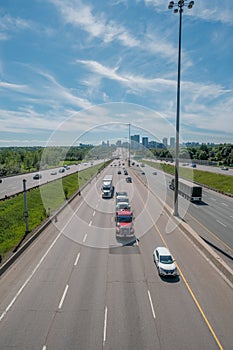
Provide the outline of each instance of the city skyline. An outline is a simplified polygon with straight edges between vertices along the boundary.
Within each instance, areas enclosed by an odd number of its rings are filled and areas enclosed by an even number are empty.
[[[166,134],[169,140],[175,134],[178,40],[179,15],[168,9],[169,1],[151,0],[111,0],[106,3],[95,0],[84,1],[80,0],[49,0],[19,1],[11,0],[0,5],[0,40],[1,44],[0,71],[1,76],[0,83],[1,102],[0,113],[0,146],[74,145],[80,142],[96,144],[107,138],[117,140],[123,133],[127,138],[127,124],[131,124],[133,128],[144,129],[154,136],[154,140],[161,139]],[[196,142],[233,143],[233,101],[232,62],[233,12],[231,0],[216,1],[208,2],[196,2],[191,10],[184,6],[182,35],[180,135],[181,143],[191,140]]]

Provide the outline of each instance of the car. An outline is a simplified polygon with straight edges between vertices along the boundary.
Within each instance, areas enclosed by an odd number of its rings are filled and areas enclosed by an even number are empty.
[[[128,175],[128,174],[127,170],[124,170],[124,175]]]
[[[118,175],[122,174],[121,173],[121,170],[118,170]]]
[[[160,276],[176,276],[178,275],[177,268],[174,262],[175,261],[172,256],[168,248],[164,247],[158,247],[154,250],[153,254],[153,258],[157,268]]]
[[[128,197],[124,196],[120,196],[116,197],[116,204],[121,203],[129,203],[129,201]]]
[[[0,183],[2,183],[2,179],[0,179]]]
[[[157,175],[157,172],[155,171],[151,174],[156,175]]]
[[[34,175],[33,178],[33,179],[37,180],[41,178],[43,176],[39,173],[38,173]]]
[[[53,175],[57,175],[57,171],[51,171],[51,173],[49,174]]]
[[[60,168],[59,171],[59,173],[61,173],[65,172],[65,168]]]
[[[127,202],[118,202],[116,205],[116,212],[124,210],[126,210],[130,211],[131,209],[131,207],[129,203]]]
[[[122,196],[127,197],[128,195],[126,191],[117,191],[116,193],[116,197]]]
[[[192,168],[196,168],[196,164],[192,164],[190,165]]]
[[[143,171],[142,170],[141,175],[145,175],[145,172]]]
[[[126,176],[126,182],[128,183],[132,183],[132,179],[129,175],[127,178]]]
[[[226,167],[222,167],[221,170],[227,171],[229,169]]]

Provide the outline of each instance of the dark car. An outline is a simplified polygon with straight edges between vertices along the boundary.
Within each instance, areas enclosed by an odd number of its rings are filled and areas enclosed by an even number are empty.
[[[37,180],[41,178],[43,176],[39,173],[38,173],[34,175],[33,178],[33,179]]]
[[[129,175],[127,178],[126,176],[126,182],[128,183],[132,183],[132,179]]]
[[[121,174],[121,170],[119,170],[118,173],[119,176]]]

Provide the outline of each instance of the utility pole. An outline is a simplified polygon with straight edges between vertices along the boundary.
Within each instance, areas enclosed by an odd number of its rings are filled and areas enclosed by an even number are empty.
[[[23,184],[24,200],[24,211],[25,219],[26,229],[25,234],[28,234],[29,233],[28,220],[28,209],[27,200],[27,196],[26,192],[27,194],[26,183],[26,179],[23,179]]]

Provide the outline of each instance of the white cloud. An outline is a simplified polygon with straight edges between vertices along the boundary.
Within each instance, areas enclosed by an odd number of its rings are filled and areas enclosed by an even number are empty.
[[[124,45],[133,47],[139,44],[137,40],[128,32],[126,28],[112,20],[108,20],[103,13],[99,14],[98,16],[93,14],[93,10],[92,7],[82,3],[81,1],[72,1],[50,0],[60,11],[62,15],[65,22],[81,28],[85,31],[92,37],[98,37],[106,43],[116,40],[120,41]]]

